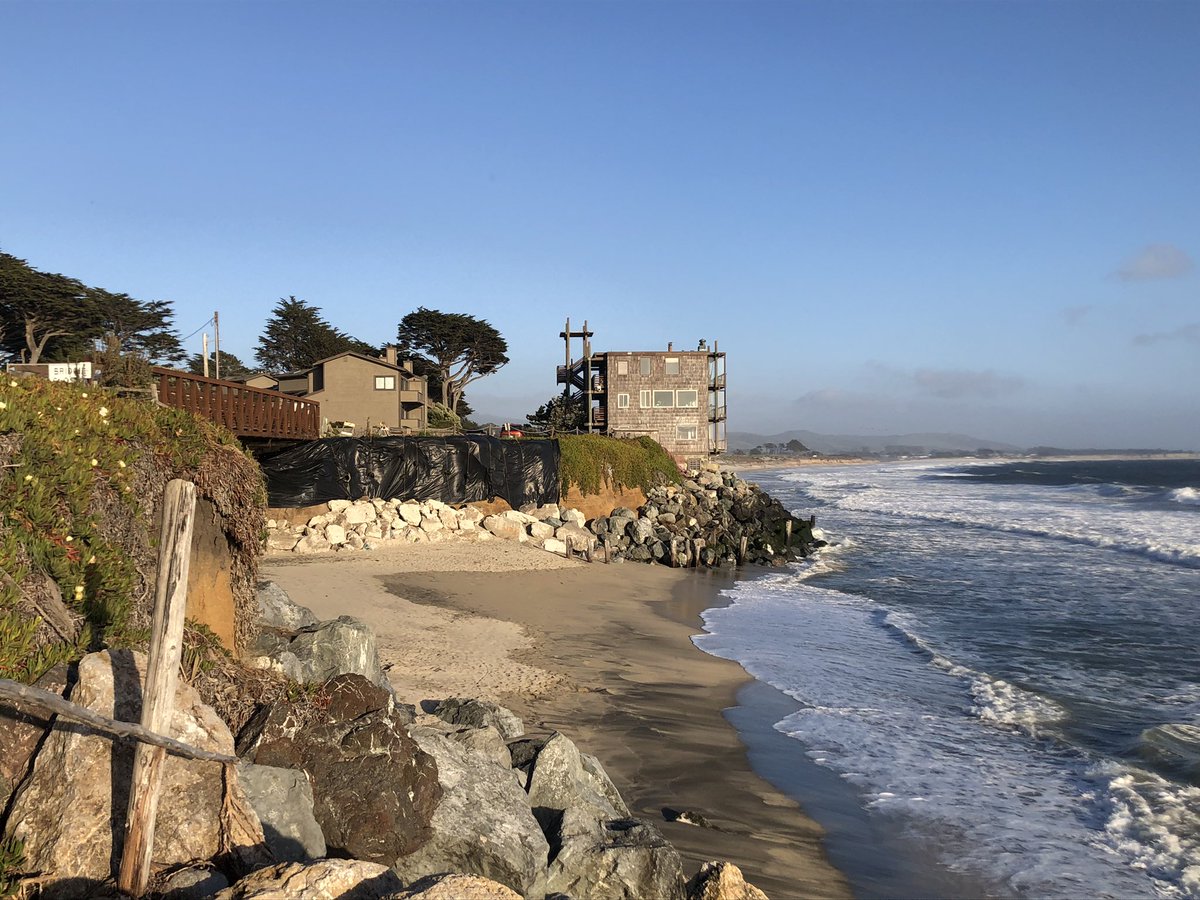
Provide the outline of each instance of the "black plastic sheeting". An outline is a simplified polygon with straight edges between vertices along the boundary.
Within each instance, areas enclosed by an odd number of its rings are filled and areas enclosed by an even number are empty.
[[[339,499],[435,499],[449,504],[503,498],[515,509],[528,502],[540,505],[559,501],[560,452],[556,440],[503,440],[481,434],[443,437],[331,438],[308,442],[259,459],[266,478],[269,503],[272,508],[308,506]]]

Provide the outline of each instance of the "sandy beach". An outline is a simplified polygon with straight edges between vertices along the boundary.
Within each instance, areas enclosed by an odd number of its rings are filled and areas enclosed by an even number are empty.
[[[829,864],[821,847],[821,829],[792,801],[751,771],[742,743],[721,714],[748,678],[738,665],[706,655],[689,642],[700,629],[698,612],[715,604],[723,576],[628,563],[608,565],[569,561],[521,544],[493,543],[410,545],[356,556],[267,557],[260,572],[324,619],[351,614],[375,627],[382,661],[401,701],[413,703],[452,696],[484,697],[505,704],[522,716],[531,735],[559,730],[603,762],[634,814],[657,825],[680,851],[689,877],[705,859],[728,859],[741,867],[749,880],[774,898],[851,896],[843,876]],[[716,828],[706,829],[665,820],[663,808],[698,811]]]

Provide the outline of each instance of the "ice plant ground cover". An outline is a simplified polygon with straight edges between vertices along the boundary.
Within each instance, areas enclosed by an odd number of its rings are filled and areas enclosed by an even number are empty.
[[[187,477],[228,508],[259,511],[229,519],[238,533],[234,542],[253,554],[265,499],[255,463],[243,454],[233,436],[186,412],[166,408],[87,385],[65,384],[24,377],[0,380],[0,600],[0,676],[30,682],[55,663],[73,659],[91,647],[136,645],[144,636],[145,617],[140,612],[153,588],[152,525],[154,506],[167,479]]]

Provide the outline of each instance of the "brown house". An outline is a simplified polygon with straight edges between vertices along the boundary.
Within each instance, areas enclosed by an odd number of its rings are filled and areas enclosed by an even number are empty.
[[[390,432],[411,433],[423,431],[427,426],[427,387],[425,377],[413,375],[411,362],[397,363],[395,347],[388,347],[384,358],[375,358],[351,352],[345,352],[319,361],[306,370],[278,376],[279,391],[319,402],[324,427],[331,423],[346,423],[345,430],[360,434],[385,428]]]

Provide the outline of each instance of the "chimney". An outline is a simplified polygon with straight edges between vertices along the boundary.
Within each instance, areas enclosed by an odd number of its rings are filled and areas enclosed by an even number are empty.
[[[385,348],[385,353],[384,358],[385,362],[393,366],[397,365],[397,346],[388,344]]]
[[[668,342],[667,350],[668,352],[672,352],[673,348],[673,342]]]
[[[411,375],[414,374],[414,364],[412,358],[404,360],[401,366],[405,372]]]

